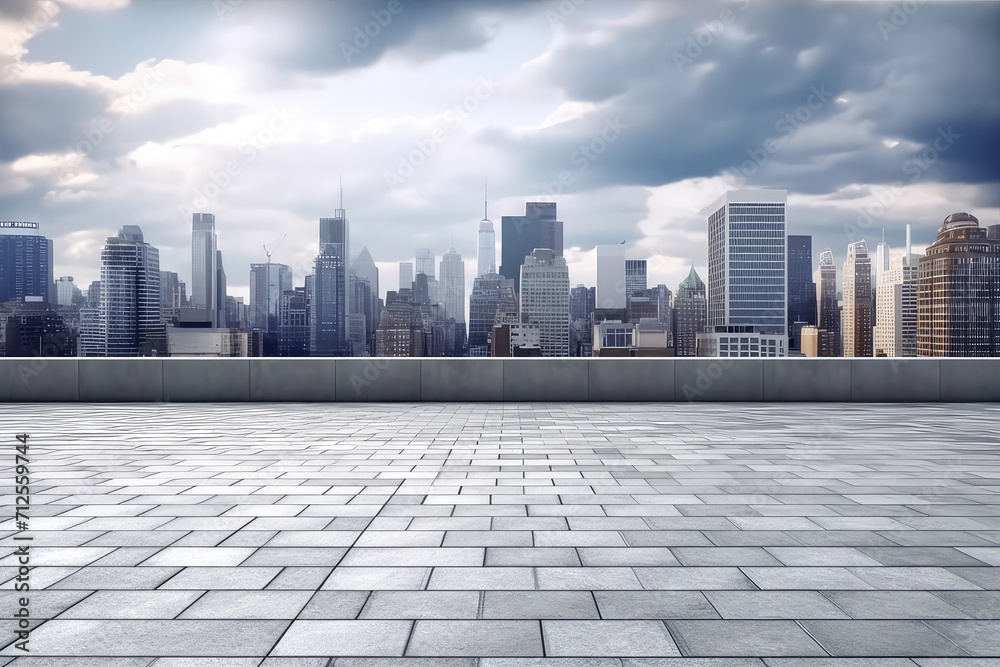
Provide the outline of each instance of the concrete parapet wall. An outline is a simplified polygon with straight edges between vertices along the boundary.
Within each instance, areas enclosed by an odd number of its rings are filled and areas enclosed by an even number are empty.
[[[0,358],[0,402],[134,402],[138,401],[209,402],[257,401],[314,402],[456,401],[651,402],[741,401],[934,402],[1000,401],[1000,358],[833,358],[829,359],[617,358],[501,359],[439,358],[210,358],[206,359],[106,358]]]

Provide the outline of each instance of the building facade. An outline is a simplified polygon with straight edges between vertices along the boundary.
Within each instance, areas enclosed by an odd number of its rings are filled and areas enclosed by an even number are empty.
[[[556,255],[553,250],[538,248],[527,257],[520,269],[520,282],[519,303],[522,323],[539,326],[541,354],[546,357],[569,356],[570,308],[570,287],[568,269],[565,259]]]
[[[311,315],[310,353],[314,356],[343,356],[349,353],[349,295],[348,276],[349,248],[349,226],[344,209],[336,209],[333,218],[320,218],[320,249],[315,261]]]
[[[284,293],[292,290],[293,280],[291,267],[284,264],[271,262],[269,263],[254,263],[250,265],[250,321],[251,327],[262,331],[266,334],[278,334],[280,326],[282,297]]]
[[[1000,235],[1000,225],[992,225],[987,228],[980,227],[978,219],[965,212],[948,215],[939,229],[936,241],[927,248],[926,255],[919,260],[917,283],[917,342],[919,356],[961,357],[1000,356]]]
[[[515,289],[519,289],[520,267],[535,248],[550,249],[560,258],[563,254],[563,223],[557,220],[556,204],[552,202],[527,202],[525,216],[503,216],[501,220],[502,248],[501,266],[499,272],[504,278],[515,280]]]
[[[140,227],[126,224],[116,237],[109,237],[101,255],[101,301],[99,323],[101,330],[99,347],[104,351],[97,356],[150,356],[166,353],[165,331],[161,321],[160,304],[160,274],[158,249],[145,242]]]
[[[53,272],[54,255],[52,241],[40,234],[38,223],[18,221],[0,221],[0,303],[14,300],[25,301],[27,297],[40,297],[49,302],[55,302]]]
[[[827,346],[828,356],[841,357],[841,318],[837,286],[837,272],[831,248],[826,248],[820,255],[819,264],[820,282],[817,288],[817,312],[818,320],[817,329],[829,332],[833,337],[833,344]]]
[[[813,280],[812,247],[812,237],[807,235],[788,235],[787,240],[788,282],[788,314],[787,321],[789,334],[792,338],[792,327],[797,322],[802,322],[808,325],[817,325],[817,302],[816,285]],[[798,341],[792,341],[789,346],[793,349],[799,348]]]
[[[219,288],[218,283],[218,253],[214,214],[206,213],[194,213],[192,220],[192,262],[191,307],[207,311],[213,326],[217,326],[219,305],[217,301]]]
[[[445,308],[445,317],[454,319],[458,323],[466,322],[465,311],[465,264],[461,256],[453,246],[448,252],[444,254],[440,263],[440,281],[441,301]]]
[[[785,234],[785,212],[787,192],[783,190],[735,190],[726,193],[713,204],[708,221],[709,259],[707,294],[707,327],[703,337],[719,332],[727,340],[707,341],[700,349],[722,351],[734,331],[738,331],[740,339],[756,334],[760,340],[756,350],[761,356],[773,349],[781,350],[779,356],[787,355],[787,246]],[[768,344],[773,339],[776,345]]]
[[[872,289],[871,284],[872,274],[871,261],[865,240],[854,243],[849,244],[843,271],[843,308],[841,318],[842,344],[842,356],[847,357],[873,357]]]
[[[706,287],[692,265],[688,276],[680,284],[672,300],[674,343],[676,356],[696,356],[696,343],[697,335],[704,333],[707,325],[707,310]]]

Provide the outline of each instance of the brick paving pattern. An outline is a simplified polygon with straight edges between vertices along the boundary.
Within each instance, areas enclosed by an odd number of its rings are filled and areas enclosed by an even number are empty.
[[[5,519],[0,524],[3,638],[0,665],[91,667],[319,667],[436,666],[729,667],[813,665],[988,665],[1000,654],[1000,406],[993,404],[534,404],[61,404],[0,406],[3,438],[10,441],[4,460]],[[31,483],[31,657],[14,648],[17,560],[13,515],[13,435],[29,432]]]

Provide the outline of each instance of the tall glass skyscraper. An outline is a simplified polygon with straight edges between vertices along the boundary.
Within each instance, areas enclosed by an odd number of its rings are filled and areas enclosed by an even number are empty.
[[[218,263],[217,242],[215,230],[215,215],[207,213],[194,213],[192,223],[192,260],[191,307],[207,311],[213,327],[218,326]]]
[[[501,289],[506,281],[513,286],[513,281],[507,281],[500,275],[496,273],[488,273],[475,279],[470,300],[468,337],[469,345],[469,355],[473,357],[483,357],[490,356],[490,339],[498,308]]]
[[[251,263],[250,282],[250,302],[251,326],[266,333],[278,334],[282,320],[280,309],[283,294],[292,290],[293,279],[291,268],[283,263]]]
[[[102,252],[100,324],[102,356],[144,356],[166,351],[165,334],[161,321],[160,304],[160,277],[158,249],[145,242],[140,227],[126,224],[116,237],[109,237]]]
[[[792,325],[796,322],[804,322],[808,325],[815,325],[817,321],[816,285],[812,277],[813,268],[812,263],[812,237],[807,235],[788,235],[788,250],[787,254],[788,270],[788,335],[792,336]]]
[[[445,307],[445,316],[461,323],[465,323],[465,265],[461,256],[453,246],[443,257],[440,263],[440,286],[442,301]]]
[[[37,222],[0,221],[0,303],[12,300],[24,301],[27,296],[40,297],[49,302],[55,301],[53,274],[53,242],[39,233],[39,226]]]
[[[349,314],[348,266],[349,258],[349,230],[345,209],[336,209],[334,218],[320,218],[320,251],[315,261],[312,310],[312,327],[310,339],[310,351],[313,356],[343,356],[349,352],[348,328]]]
[[[709,218],[708,326],[749,326],[761,333],[787,336],[786,314],[787,296],[785,213],[787,194],[786,190],[737,190],[726,193],[710,208],[714,211]]]
[[[527,202],[525,216],[502,216],[502,261],[499,273],[509,279],[513,279],[519,291],[520,267],[536,248],[551,249],[557,257],[563,256],[563,223],[557,220],[556,204],[548,202]]]

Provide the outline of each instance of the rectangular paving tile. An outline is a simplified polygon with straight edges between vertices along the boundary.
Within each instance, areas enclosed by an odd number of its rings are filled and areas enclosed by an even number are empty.
[[[406,651],[406,656],[435,656],[439,657],[462,656],[543,656],[541,628],[537,621],[495,620],[453,621],[417,620],[414,625],[413,633]]]
[[[297,620],[292,623],[270,654],[275,657],[340,655],[347,656],[402,656],[413,621],[383,620]]]
[[[840,657],[915,656],[937,657],[946,656],[965,656],[970,655],[953,642],[921,621],[911,620],[852,620],[848,621],[828,620],[805,620],[800,623],[831,655]]]
[[[682,655],[694,657],[767,656],[826,656],[827,652],[819,645],[796,622],[781,620],[679,620],[666,622]]]
[[[491,591],[485,591],[482,615],[484,619],[593,619],[600,618],[593,594],[589,591]]]
[[[547,620],[541,622],[547,656],[599,657],[604,656],[633,657],[648,657],[681,656],[666,627],[662,622],[649,620],[605,620],[591,621],[579,620],[569,621]]]
[[[40,656],[261,656],[268,652],[288,625],[288,621],[148,620],[57,620],[46,623],[32,632],[31,647],[33,655]],[[0,651],[0,655],[19,655],[11,645]]]
[[[358,618],[367,619],[476,619],[479,610],[480,594],[476,591],[373,591]]]

